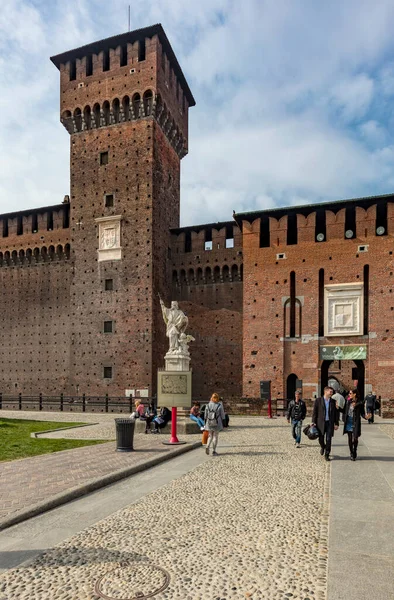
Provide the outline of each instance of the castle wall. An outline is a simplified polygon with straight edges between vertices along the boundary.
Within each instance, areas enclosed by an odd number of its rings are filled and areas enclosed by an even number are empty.
[[[319,347],[325,345],[367,345],[368,358],[364,360],[366,384],[370,384],[376,392],[384,398],[389,398],[393,387],[394,331],[392,327],[394,306],[393,223],[393,203],[387,202],[387,235],[376,236],[376,204],[368,208],[356,207],[357,238],[345,239],[345,208],[335,212],[326,209],[326,242],[316,242],[316,213],[312,211],[307,215],[297,214],[298,241],[294,244],[287,245],[287,214],[280,219],[270,217],[270,230],[269,247],[265,247],[260,230],[261,218],[243,222],[244,282],[243,357],[243,396],[258,397],[260,380],[271,380],[273,398],[286,397],[286,383],[289,375],[294,374],[303,382],[303,392],[306,398],[320,392],[323,362],[319,356]],[[365,265],[369,267],[368,309],[369,313],[367,332],[357,336],[325,337],[319,329],[319,270],[324,269],[324,284],[363,282]],[[290,281],[292,271],[295,277],[296,319],[296,334],[291,338],[285,322],[290,316],[286,306],[291,294]],[[368,250],[361,253],[360,246]]]
[[[58,255],[50,259],[39,255],[30,261],[7,264],[3,263],[0,267],[0,283],[2,292],[0,296],[0,323],[1,333],[0,356],[0,391],[4,394],[38,395],[41,391],[44,395],[57,394],[67,391],[70,363],[70,298],[71,268],[66,254]]]
[[[242,361],[242,261],[241,232],[235,224],[231,223],[217,229],[205,226],[196,229],[190,228],[173,233],[171,251],[172,259],[172,299],[177,300],[189,319],[189,330],[196,340],[190,344],[191,364],[193,371],[193,398],[206,401],[213,392],[217,391],[233,409],[241,393]],[[205,250],[205,237],[212,237],[212,250]],[[226,240],[233,240],[233,247],[226,247]]]
[[[170,228],[179,226],[180,159],[187,150],[187,107],[183,111],[183,94],[173,71],[170,80],[158,77],[163,68],[159,35],[148,37],[136,31],[141,38],[127,44],[127,61],[123,65],[125,44],[109,47],[120,42],[118,38],[103,41],[91,46],[68,53],[68,58],[54,57],[61,74],[61,120],[71,135],[71,236],[72,258],[75,269],[72,291],[72,339],[74,351],[70,379],[70,391],[74,393],[123,395],[127,389],[144,390],[151,395],[156,392],[156,373],[165,352],[165,327],[162,321],[158,295],[168,302],[171,284],[169,258]],[[109,219],[117,220],[120,240],[116,255],[103,251],[103,244],[111,249],[111,240],[103,238],[111,230],[105,226]],[[163,65],[168,71],[170,64],[166,58]],[[74,58],[79,52],[86,52],[86,56]],[[108,280],[112,282],[110,290],[105,287]],[[87,65],[91,58],[91,68],[88,74]],[[125,36],[134,40],[134,32]]]

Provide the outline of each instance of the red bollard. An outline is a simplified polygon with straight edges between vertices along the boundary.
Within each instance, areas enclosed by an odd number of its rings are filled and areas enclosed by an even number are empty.
[[[177,435],[177,407],[172,407],[171,426],[171,437],[169,441],[167,442],[163,442],[163,444],[168,445],[179,445],[184,444],[187,442],[180,441],[178,440]]]
[[[272,417],[272,408],[271,397],[269,397],[268,400],[268,418],[271,419]]]
[[[172,407],[171,429],[171,434],[170,443],[179,443],[179,441],[177,437],[177,407]]]

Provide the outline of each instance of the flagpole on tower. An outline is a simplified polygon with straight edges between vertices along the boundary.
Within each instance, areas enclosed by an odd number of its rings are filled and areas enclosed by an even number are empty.
[[[128,6],[128,30],[130,33],[131,21],[130,23],[131,19],[131,9],[129,4]]]

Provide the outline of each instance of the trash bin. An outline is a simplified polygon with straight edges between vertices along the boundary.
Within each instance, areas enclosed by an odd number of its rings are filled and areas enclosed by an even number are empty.
[[[116,451],[125,452],[129,452],[133,450],[133,440],[135,424],[135,421],[131,419],[127,419],[115,419],[116,429]]]

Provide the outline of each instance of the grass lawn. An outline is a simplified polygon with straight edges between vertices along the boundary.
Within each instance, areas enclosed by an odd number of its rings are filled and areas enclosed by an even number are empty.
[[[50,422],[19,419],[10,419],[0,418],[0,461],[7,461],[70,449],[103,443],[102,440],[41,439],[30,438],[30,433],[67,427],[71,427],[81,423]]]

